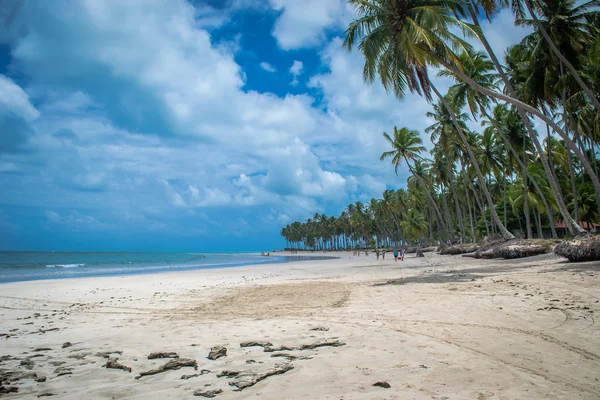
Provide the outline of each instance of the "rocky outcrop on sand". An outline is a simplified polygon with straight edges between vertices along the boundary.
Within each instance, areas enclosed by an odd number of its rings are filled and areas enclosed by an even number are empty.
[[[222,393],[223,391],[222,389],[218,389],[210,390],[202,389],[194,392],[194,396],[199,396],[207,398],[213,398]]]
[[[110,358],[104,366],[105,367],[109,369],[120,369],[129,372],[133,370],[129,367],[119,363],[117,358]]]
[[[153,375],[164,372],[170,370],[177,370],[183,367],[192,367],[196,370],[198,368],[197,363],[195,360],[183,358],[177,358],[179,359],[174,359],[159,367],[148,371],[141,372],[135,379],[139,379],[144,376]]]
[[[292,364],[277,364],[273,367],[265,371],[244,370],[242,371],[224,371],[217,375],[219,377],[233,378],[229,385],[236,387],[235,391],[241,391],[252,386],[253,386],[259,382],[272,376],[283,374],[295,368]]]
[[[178,354],[174,352],[155,352],[153,353],[152,353],[147,357],[149,360],[154,359],[176,358],[180,358]]]
[[[222,346],[216,346],[212,348],[211,349],[207,358],[211,360],[216,360],[219,358],[226,356],[227,352],[226,348]]]

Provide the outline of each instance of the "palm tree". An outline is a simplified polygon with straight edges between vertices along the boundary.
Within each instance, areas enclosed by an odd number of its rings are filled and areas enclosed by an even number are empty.
[[[458,7],[459,3],[443,0],[412,0],[408,1],[376,0],[349,0],[350,4],[354,5],[360,17],[349,25],[344,43],[345,47],[351,51],[358,38],[360,42],[358,46],[365,59],[365,64],[363,74],[366,81],[373,82],[377,73],[385,89],[393,90],[397,97],[404,97],[406,88],[423,95],[430,101],[432,90],[440,101],[448,110],[456,130],[470,157],[495,222],[506,240],[514,237],[501,222],[493,205],[492,199],[478,164],[451,107],[430,80],[427,70],[428,65],[441,66],[461,74],[458,57],[453,50],[471,48],[466,42],[451,32],[451,28],[458,28],[472,33],[472,27],[454,17],[453,8]],[[515,99],[509,99],[525,107],[533,108]],[[500,94],[495,95],[509,97]]]
[[[423,215],[415,209],[409,209],[405,218],[401,223],[401,226],[407,237],[410,241],[415,242],[420,240],[423,236],[425,232],[428,228],[428,225]]]
[[[385,152],[381,155],[380,160],[385,160],[390,158],[397,175],[400,164],[404,161],[412,174],[419,182],[424,187],[426,196],[431,203],[435,211],[437,217],[440,222],[441,228],[447,238],[448,231],[441,213],[437,205],[431,196],[428,184],[422,176],[416,173],[411,161],[416,162],[421,158],[420,153],[425,151],[418,131],[409,129],[404,127],[400,129],[394,126],[393,138],[384,131],[383,136],[386,139],[393,149]]]
[[[504,129],[500,127],[503,123],[496,118],[492,118],[489,114],[488,110],[491,105],[489,97],[474,89],[469,85],[459,79],[455,74],[450,71],[441,71],[440,75],[453,78],[457,83],[449,89],[449,93],[455,100],[455,102],[465,102],[469,108],[475,119],[478,113],[483,114],[495,129],[497,135],[501,138],[504,145],[514,156],[525,175],[525,179],[531,180],[542,200],[545,204],[545,209],[550,210],[548,206],[547,201],[540,188],[527,169],[525,164],[520,159],[511,143],[505,135]],[[481,86],[491,89],[497,88],[498,75],[491,72],[493,69],[493,64],[483,53],[470,51],[461,54],[460,59],[466,74]],[[505,106],[499,106],[495,109],[502,113],[502,121],[506,118],[510,118],[510,114]],[[549,210],[548,218],[551,222],[553,238],[557,236],[554,227],[554,219]],[[564,204],[560,190],[557,190],[555,197]],[[566,218],[570,217],[565,205],[562,209],[565,213],[562,218]],[[526,124],[531,130],[531,123],[523,113],[522,118],[526,119]],[[537,134],[533,133],[533,140],[537,140]]]

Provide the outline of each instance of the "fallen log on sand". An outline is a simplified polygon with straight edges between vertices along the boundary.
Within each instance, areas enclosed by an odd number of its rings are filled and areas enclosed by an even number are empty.
[[[600,260],[600,236],[596,235],[594,236],[587,236],[564,241],[557,245],[554,251],[555,254],[566,258],[571,262],[595,261]]]
[[[454,246],[446,247],[441,250],[440,254],[443,255],[457,255],[461,254],[472,253],[478,250],[480,246],[472,245],[456,245]]]
[[[534,256],[551,252],[556,241],[552,240],[538,239],[514,239],[509,241],[497,242],[499,241],[484,243],[474,254],[466,254],[462,256],[468,257],[488,259],[498,258],[513,259]]]

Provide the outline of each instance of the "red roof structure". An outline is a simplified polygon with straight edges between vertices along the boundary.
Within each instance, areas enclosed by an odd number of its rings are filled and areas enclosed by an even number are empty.
[[[588,230],[600,227],[600,224],[594,223],[590,223],[582,221],[580,221],[579,224],[584,229]],[[563,222],[565,221],[560,221],[556,222],[555,227],[557,229],[565,229],[567,228],[565,223]]]

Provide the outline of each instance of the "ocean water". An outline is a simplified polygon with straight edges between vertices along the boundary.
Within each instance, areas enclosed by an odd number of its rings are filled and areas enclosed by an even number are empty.
[[[48,279],[58,279],[84,277],[115,276],[201,269],[221,268],[257,264],[284,263],[320,259],[328,259],[336,257],[306,256],[284,256],[272,255],[267,257],[254,253],[211,253],[189,252],[36,252],[0,251],[0,283]]]

